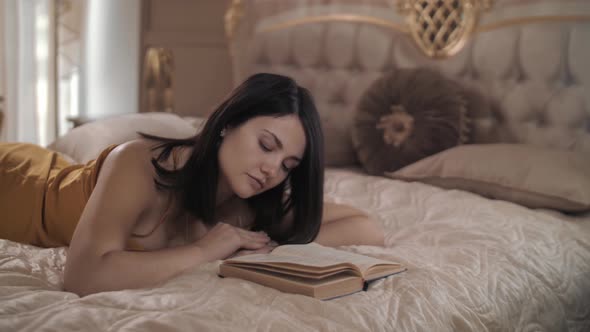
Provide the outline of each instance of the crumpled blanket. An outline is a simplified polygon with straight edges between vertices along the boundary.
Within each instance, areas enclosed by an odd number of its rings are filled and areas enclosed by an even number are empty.
[[[153,288],[100,293],[81,298],[74,294],[62,291],[62,276],[67,248],[46,249],[0,240],[0,331],[318,331],[590,331],[590,215],[574,217],[547,210],[532,210],[507,202],[490,200],[467,192],[441,189],[418,183],[406,183],[380,177],[371,177],[352,169],[332,169],[327,172],[326,200],[355,205],[383,223],[386,234],[386,247],[348,246],[341,249],[400,262],[408,266],[408,271],[372,283],[367,291],[327,301],[281,292],[242,280],[217,277],[217,262],[202,265]]]

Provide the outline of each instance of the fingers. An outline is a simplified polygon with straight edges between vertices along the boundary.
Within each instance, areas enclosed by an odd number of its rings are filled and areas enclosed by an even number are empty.
[[[238,228],[238,232],[239,232],[241,237],[244,239],[256,242],[264,242],[265,244],[271,241],[271,238],[264,232],[257,232],[249,231],[241,229]]]
[[[262,248],[266,246],[267,242],[255,242],[252,241],[248,242],[244,242],[241,247],[247,249],[255,250],[258,249]]]
[[[227,234],[231,234],[232,238],[235,238],[237,236],[239,242],[239,246],[245,249],[256,250],[264,247],[268,245],[272,240],[265,232],[255,232],[247,230],[228,224],[223,223],[219,222],[215,227]]]
[[[241,230],[243,231],[242,238],[242,248],[255,250],[260,249],[266,246],[271,242],[271,238],[267,234],[263,232],[254,232]]]

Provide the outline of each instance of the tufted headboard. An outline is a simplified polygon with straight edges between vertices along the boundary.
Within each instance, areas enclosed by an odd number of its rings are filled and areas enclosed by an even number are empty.
[[[350,129],[356,103],[369,84],[387,70],[405,67],[432,66],[482,92],[492,105],[473,114],[473,126],[479,134],[472,139],[474,143],[506,142],[531,144],[590,153],[590,0],[464,0],[444,1],[430,0],[355,0],[291,0],[273,1],[265,0],[245,1],[235,0],[226,15],[226,30],[230,39],[235,84],[256,72],[273,72],[291,76],[313,93],[320,111],[326,138],[327,165],[339,166],[357,163],[351,140]]]

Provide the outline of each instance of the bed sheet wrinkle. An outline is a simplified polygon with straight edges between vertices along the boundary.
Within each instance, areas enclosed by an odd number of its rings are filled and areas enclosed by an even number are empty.
[[[19,317],[24,319],[30,316],[34,317],[34,316],[45,313],[48,310],[52,310],[58,307],[63,306],[68,302],[67,295],[64,296],[63,292],[44,291],[42,296],[40,296],[40,292],[33,290],[17,292],[17,291],[6,296],[2,293],[2,304],[0,307],[0,318],[15,318]]]
[[[179,330],[196,331],[206,331],[211,327],[205,323],[189,317],[180,316],[182,317],[158,317],[157,319],[150,317],[142,317],[142,319],[138,319],[130,322],[124,326],[120,326],[117,324],[111,327],[110,331],[117,331],[121,330],[130,331],[162,331],[162,332]]]
[[[110,331],[120,331],[129,328],[138,327],[147,321],[151,322],[155,322],[162,327],[166,325],[160,322],[166,321],[165,316],[170,316],[170,312],[166,311],[162,311],[160,312],[140,313],[136,313],[130,314],[125,317],[118,320],[112,325],[110,327]],[[180,318],[174,321],[178,327],[185,326]]]
[[[409,271],[375,282],[367,291],[329,301],[317,301],[300,295],[286,294],[241,280],[216,277],[217,262],[200,266],[156,287],[105,293],[80,298],[71,293],[59,292],[66,252],[64,248],[47,250],[0,240],[0,330],[35,331],[42,329],[65,331],[105,331],[114,326],[121,330],[170,331],[194,330],[221,331],[233,330],[286,331],[461,331],[554,330],[584,331],[590,323],[590,216],[568,216],[541,210],[537,211],[459,191],[450,192],[430,186],[366,176],[352,170],[327,170],[326,197],[355,206],[369,213],[383,224],[387,247],[351,246],[341,249],[404,263]]]

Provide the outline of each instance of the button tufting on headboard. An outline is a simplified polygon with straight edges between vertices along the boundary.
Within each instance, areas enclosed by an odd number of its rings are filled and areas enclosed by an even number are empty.
[[[231,40],[236,84],[252,73],[264,71],[289,75],[311,90],[318,105],[326,135],[327,161],[329,165],[345,165],[357,163],[350,141],[350,126],[357,102],[366,88],[385,71],[394,68],[424,66],[435,66],[446,74],[463,82],[468,87],[480,90],[491,103],[489,109],[480,110],[471,115],[475,126],[473,142],[521,142],[590,153],[590,0],[541,0],[519,1],[495,0],[491,8],[482,13],[474,35],[456,55],[443,59],[430,59],[416,46],[405,26],[405,18],[387,1],[342,1],[342,5],[327,5],[322,1],[309,0],[303,5],[286,5],[274,11],[264,6],[274,6],[269,2],[247,2],[249,7],[237,28],[245,30]],[[272,13],[261,17],[260,12]]]

